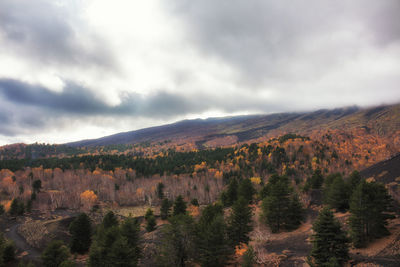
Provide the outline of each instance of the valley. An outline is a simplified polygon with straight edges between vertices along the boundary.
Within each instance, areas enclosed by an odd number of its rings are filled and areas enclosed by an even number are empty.
[[[104,216],[111,210],[121,222],[130,218],[136,218],[141,239],[142,256],[139,262],[139,266],[154,266],[159,263],[154,256],[160,252],[158,245],[169,222],[162,215],[162,204],[167,200],[173,202],[180,197],[187,203],[187,214],[197,222],[210,205],[222,205],[225,219],[228,223],[234,201],[229,199],[232,181],[237,181],[239,188],[247,181],[252,189],[250,204],[252,216],[248,242],[242,244],[254,248],[254,261],[257,266],[304,266],[311,249],[312,226],[323,206],[329,206],[330,183],[340,176],[347,185],[360,170],[360,178],[371,183],[383,183],[393,199],[393,211],[387,227],[389,236],[372,240],[365,248],[350,248],[350,262],[354,266],[397,266],[399,261],[400,229],[398,204],[400,200],[400,172],[398,165],[400,146],[400,126],[399,105],[367,109],[353,108],[312,112],[304,114],[287,114],[187,121],[174,124],[106,137],[96,140],[88,140],[61,145],[31,144],[14,144],[0,148],[0,202],[5,211],[0,220],[5,237],[15,242],[17,259],[26,263],[40,264],[40,255],[52,238],[60,239],[66,244],[72,241],[68,226],[82,212],[88,213],[93,225],[101,225]],[[304,209],[304,215],[300,225],[293,230],[280,230],[276,233],[265,223],[263,203],[270,193],[263,193],[276,177],[288,179],[286,187],[293,191]],[[343,210],[334,210],[344,229],[349,230],[349,201]],[[232,266],[243,261],[238,244],[229,254],[227,264]],[[155,229],[148,232],[146,214],[149,209],[154,211]],[[82,256],[75,254],[75,264],[81,266],[90,261],[87,254]],[[194,264],[191,259],[187,258],[187,264]]]

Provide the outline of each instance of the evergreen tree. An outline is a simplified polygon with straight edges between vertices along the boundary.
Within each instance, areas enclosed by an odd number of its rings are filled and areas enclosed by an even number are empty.
[[[252,223],[252,210],[247,201],[241,196],[234,204],[232,208],[232,213],[229,219],[229,236],[233,246],[235,246],[241,243],[248,243],[249,239],[249,233],[253,230]]]
[[[255,258],[255,254],[254,250],[252,246],[248,246],[248,248],[244,254],[243,253],[242,260],[242,267],[253,267],[255,264],[256,263]]]
[[[331,174],[330,174],[326,177],[324,181],[324,185],[325,189],[329,188],[330,186],[336,178],[343,178],[341,173],[333,173]]]
[[[164,197],[164,187],[165,187],[163,183],[161,181],[159,184],[158,182],[156,193],[159,199],[163,199]]]
[[[149,217],[154,216],[154,213],[152,209],[150,208],[148,208],[145,214],[144,218],[147,220]]]
[[[65,260],[67,261],[63,261],[59,266],[60,267],[76,267],[75,261],[74,263],[72,260]]]
[[[4,254],[4,250],[6,241],[2,233],[0,231],[0,267],[3,267],[4,265],[4,258],[3,260]]]
[[[25,210],[24,204],[23,202],[18,200],[19,199],[13,199],[13,200],[10,207],[9,214],[12,216],[23,215],[23,214]]]
[[[71,235],[71,242],[70,249],[71,247],[71,252],[75,252],[81,254],[83,254],[89,250],[91,243],[92,228],[90,219],[85,213],[81,213],[70,225],[69,227],[69,231]]]
[[[155,219],[154,215],[149,216],[146,220],[147,222],[146,226],[146,230],[149,232],[151,232],[155,230],[156,222],[156,217]]]
[[[110,258],[110,254],[111,250],[110,249],[117,240],[121,237],[120,232],[118,226],[104,227],[104,223],[98,227],[96,234],[93,238],[92,244],[90,248],[88,266],[93,267],[99,267],[97,266],[103,267],[112,266],[112,262]]]
[[[312,189],[320,189],[324,181],[324,178],[320,169],[316,169],[313,174],[309,179],[307,179],[304,189],[306,191],[307,191],[311,188]]]
[[[291,198],[287,212],[287,216],[285,220],[285,229],[289,230],[293,230],[299,227],[304,219],[304,214],[305,212],[301,202],[300,201],[298,195],[293,193],[291,197]]]
[[[37,193],[41,191],[39,190],[43,187],[42,186],[41,180],[37,179],[39,180],[35,180],[32,185],[33,191],[33,192]]]
[[[271,194],[271,187],[275,184],[281,179],[279,175],[275,174],[274,174],[269,178],[269,182],[263,186],[259,193],[260,200],[261,199],[263,199]]]
[[[351,192],[358,186],[362,179],[360,173],[357,171],[353,171],[350,175],[348,179],[348,181],[350,189],[350,194],[351,196]]]
[[[391,209],[391,198],[383,184],[374,182],[368,183],[364,180],[356,187],[351,198],[350,207],[351,216],[349,220],[350,224],[352,241],[356,247],[360,247],[365,246],[370,239],[377,238],[389,234],[388,230],[386,228],[388,218],[389,219],[394,217],[388,213]]]
[[[109,211],[104,217],[102,223],[102,225],[105,227],[103,228],[108,228],[119,225],[118,224],[118,220],[114,213],[111,211]]]
[[[175,216],[181,214],[186,214],[186,204],[181,195],[179,195],[176,199],[174,204],[173,211],[173,215]]]
[[[329,207],[333,208],[339,211],[344,211],[348,209],[349,207],[349,193],[350,189],[341,176],[336,176],[329,186],[328,185],[324,191],[325,195],[325,203],[329,205]]]
[[[9,242],[6,242],[4,247],[3,254],[3,259],[5,263],[11,262],[11,261],[15,260],[15,253],[16,249],[14,243],[11,241],[7,241]]]
[[[302,206],[297,196],[293,193],[293,189],[289,185],[289,181],[287,176],[277,176],[270,180],[266,190],[267,194],[262,203],[262,211],[264,220],[270,227],[272,232],[279,232],[281,229],[292,230],[298,227],[303,219],[303,211]]]
[[[32,208],[32,201],[33,200],[29,199],[26,204],[26,210],[27,212],[31,212]]]
[[[134,247],[136,250],[136,255],[140,255],[140,249],[139,245],[140,237],[139,235],[140,231],[140,225],[138,221],[135,219],[130,217],[126,219],[125,220],[121,226],[121,233],[127,240],[128,244],[130,247]]]
[[[221,199],[224,206],[228,207],[232,205],[237,199],[238,195],[238,183],[236,178],[231,178],[227,188],[223,193],[221,196]]]
[[[243,197],[248,203],[252,202],[253,198],[253,196],[256,192],[252,183],[250,180],[251,179],[246,178],[241,181],[238,188],[238,197]]]
[[[198,198],[195,198],[191,200],[191,205],[199,207],[199,203],[197,199]]]
[[[128,218],[119,226],[114,223],[113,226],[105,227],[103,223],[98,227],[96,234],[93,238],[93,241],[90,250],[88,265],[92,267],[125,266],[130,266],[134,267],[137,266],[141,250],[139,244],[139,225],[137,221],[131,218]]]
[[[227,227],[224,220],[222,207],[217,205],[208,205],[203,212],[196,227],[196,246],[198,254],[198,259],[202,266],[207,267],[213,267],[224,266],[232,252],[232,249],[229,245],[229,241],[227,235]]]
[[[348,250],[348,240],[345,233],[341,228],[339,221],[334,216],[332,212],[328,208],[324,208],[319,214],[313,225],[312,248],[308,258],[308,261],[311,266],[341,266],[349,259]]]
[[[155,229],[156,223],[156,219],[154,215],[153,210],[152,210],[149,208],[146,213],[145,215],[145,219],[147,223],[146,226],[146,230],[149,232],[153,231]]]
[[[166,198],[164,198],[161,205],[160,211],[161,219],[165,220],[170,216],[171,202]]]
[[[126,237],[122,236],[115,240],[115,241],[112,245],[109,252],[107,262],[108,262],[112,264],[107,266],[124,267],[133,267],[137,266],[138,260],[138,256],[135,251],[135,248],[130,246],[128,241]]]
[[[62,262],[67,261],[70,256],[69,250],[64,244],[62,241],[55,240],[50,243],[46,248],[42,254],[41,257],[43,264],[43,266],[48,267],[56,267],[60,266]]]
[[[188,215],[184,214],[180,214],[170,218],[170,224],[165,225],[162,229],[162,236],[160,244],[158,248],[159,256],[157,260],[160,266],[177,266],[181,267],[186,266],[187,262],[191,260],[194,256],[195,249],[194,244],[194,222],[192,217]]]

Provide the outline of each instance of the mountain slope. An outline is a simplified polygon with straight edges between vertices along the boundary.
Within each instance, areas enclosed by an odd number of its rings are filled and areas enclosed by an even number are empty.
[[[312,112],[302,113],[283,113],[267,115],[262,115],[240,116],[234,117],[186,120],[171,124],[143,129],[135,131],[126,132],[100,138],[69,143],[70,146],[101,146],[115,144],[135,144],[145,142],[159,142],[167,140],[173,140],[181,142],[194,142],[199,147],[208,142],[225,139],[229,137],[231,143],[246,141],[263,137],[273,137],[285,133],[291,132],[306,135],[316,131],[322,131],[339,129],[340,130],[347,130],[359,128],[363,128],[369,133],[385,136],[393,136],[396,132],[400,130],[400,104],[395,105],[383,106],[363,109],[355,107],[344,108],[329,110],[320,110]]]

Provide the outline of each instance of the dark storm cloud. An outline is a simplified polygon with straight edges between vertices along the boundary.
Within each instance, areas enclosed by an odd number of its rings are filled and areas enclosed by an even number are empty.
[[[40,109],[44,109],[61,114],[100,115],[124,115],[153,116],[171,116],[188,112],[191,107],[185,104],[185,99],[177,95],[173,95],[163,92],[146,97],[136,94],[129,93],[122,97],[122,101],[119,105],[113,106],[108,105],[103,101],[95,96],[90,90],[72,83],[68,83],[62,92],[57,92],[51,91],[41,86],[28,84],[17,80],[7,79],[0,79],[0,94],[9,102],[17,104],[21,106],[27,105],[36,107]]]
[[[171,12],[184,20],[184,24],[192,42],[206,55],[213,55],[239,70],[247,82],[264,82],[270,79],[280,80],[293,78],[300,79],[304,76],[317,76],[321,70],[326,70],[337,64],[341,64],[344,58],[351,58],[360,48],[365,46],[365,39],[361,38],[350,44],[347,36],[342,40],[340,35],[347,31],[355,35],[359,34],[359,26],[367,37],[371,36],[377,43],[389,43],[398,41],[400,36],[400,1],[396,0],[378,1],[357,0],[353,1],[336,1],[306,0],[286,1],[242,0],[218,1],[208,0],[198,1],[176,0],[174,6],[168,2],[168,8]]]
[[[127,93],[121,97],[121,104],[110,106],[96,96],[92,91],[72,83],[68,83],[62,92],[55,92],[38,85],[34,85],[11,79],[0,79],[0,115],[0,122],[5,122],[0,132],[6,135],[17,134],[21,129],[40,128],[51,124],[53,120],[62,120],[66,118],[78,120],[95,116],[106,116],[114,118],[139,117],[153,119],[172,119],[179,116],[204,112],[208,110],[221,110],[227,112],[234,112],[238,110],[255,110],[267,112],[275,111],[287,107],[280,104],[273,104],[261,98],[244,96],[240,98],[213,97],[211,100],[207,94],[193,94],[186,96],[161,90],[146,96],[132,93]]]
[[[159,91],[146,96],[133,93],[127,93],[123,96],[120,104],[115,106],[111,106],[95,96],[90,90],[72,83],[68,83],[62,93],[51,91],[41,86],[28,84],[17,80],[7,79],[0,79],[0,93],[7,101],[19,105],[22,109],[25,105],[61,114],[96,115],[112,115],[123,116],[132,115],[146,117],[166,118],[188,113],[205,111],[209,106],[206,101],[205,104],[196,104],[196,100],[191,100],[183,96],[163,91]]]
[[[79,18],[78,11],[72,8],[68,9],[55,1],[35,0],[2,0],[0,3],[0,35],[5,35],[5,43],[9,48],[20,56],[24,56],[28,59],[35,59],[38,64],[75,65],[75,64],[94,65],[108,68],[115,65],[111,52],[107,49],[106,42],[94,33],[85,31],[85,24]],[[74,6],[75,1],[71,1],[70,5]],[[80,41],[83,37],[84,42]]]
[[[19,104],[35,106],[61,112],[66,112],[82,114],[95,114],[107,112],[109,107],[100,101],[94,98],[94,97],[89,91],[74,84],[68,84],[65,90],[61,93],[50,91],[43,87],[29,84],[20,81],[9,79],[0,79],[0,93],[9,101]]]

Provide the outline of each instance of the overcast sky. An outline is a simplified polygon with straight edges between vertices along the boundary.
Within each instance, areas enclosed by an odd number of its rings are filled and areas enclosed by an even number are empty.
[[[353,0],[349,1],[315,0],[148,0],[142,1],[120,0],[0,0],[0,145],[18,142],[34,142],[59,143],[90,138],[172,122],[188,118],[199,118],[243,114],[300,111],[356,105],[367,106],[400,102],[400,0]]]

